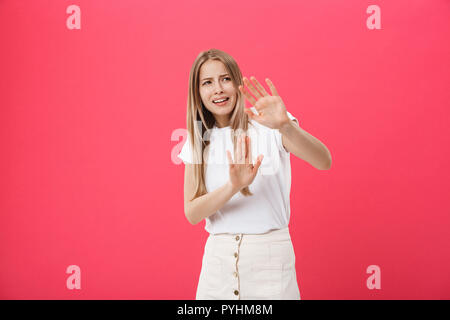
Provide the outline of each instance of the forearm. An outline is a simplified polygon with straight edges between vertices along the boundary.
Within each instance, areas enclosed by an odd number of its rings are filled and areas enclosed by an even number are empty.
[[[215,190],[197,198],[189,202],[188,207],[184,210],[186,211],[186,215],[190,223],[194,225],[213,214],[222,208],[236,193],[241,191],[234,188],[229,181],[221,187]]]
[[[316,168],[322,170],[328,170],[331,165],[331,155],[328,149],[323,143],[291,121],[290,121],[279,129],[280,132],[284,138],[286,147],[288,150],[296,156],[306,161]]]

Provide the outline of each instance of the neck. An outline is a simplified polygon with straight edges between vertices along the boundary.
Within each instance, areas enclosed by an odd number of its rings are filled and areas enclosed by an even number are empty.
[[[220,128],[226,127],[230,125],[229,117],[227,116],[226,116],[223,118],[216,117],[216,125],[219,129]]]

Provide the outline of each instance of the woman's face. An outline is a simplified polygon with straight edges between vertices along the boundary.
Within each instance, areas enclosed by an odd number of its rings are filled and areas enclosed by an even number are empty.
[[[235,105],[237,97],[237,91],[233,84],[230,76],[227,71],[225,66],[221,61],[215,60],[209,60],[204,63],[200,69],[199,80],[200,78],[199,87],[200,95],[203,103],[208,110],[213,114],[219,127],[228,126],[230,117]],[[222,99],[223,98],[228,98],[224,103],[214,103],[214,101]]]

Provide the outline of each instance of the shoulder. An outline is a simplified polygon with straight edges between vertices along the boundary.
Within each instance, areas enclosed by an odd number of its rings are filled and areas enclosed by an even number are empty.
[[[254,139],[259,143],[266,144],[277,144],[277,139],[276,134],[277,130],[271,128],[261,124],[255,120],[251,119],[250,122],[249,128],[248,128],[250,136]]]

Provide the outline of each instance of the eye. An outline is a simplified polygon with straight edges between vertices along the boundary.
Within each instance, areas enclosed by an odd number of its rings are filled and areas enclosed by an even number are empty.
[[[204,84],[201,85],[205,85],[211,82],[211,81],[208,80],[202,83]],[[231,80],[231,78],[229,77],[224,77],[223,79]]]

